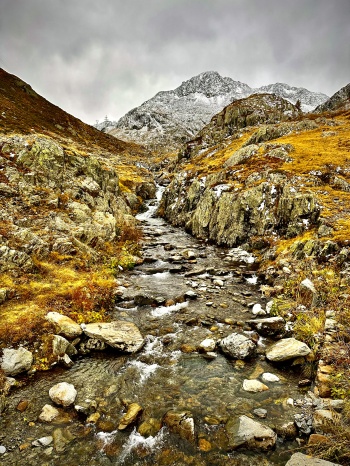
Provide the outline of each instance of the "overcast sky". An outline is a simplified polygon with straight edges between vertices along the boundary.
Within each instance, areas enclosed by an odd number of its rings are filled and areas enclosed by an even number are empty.
[[[350,0],[31,0],[0,0],[0,67],[28,82],[38,93],[70,113],[89,123],[103,119],[106,114],[111,119],[117,119],[161,90],[173,89],[189,78],[202,72],[213,70],[254,87],[281,81],[331,95],[350,81]]]

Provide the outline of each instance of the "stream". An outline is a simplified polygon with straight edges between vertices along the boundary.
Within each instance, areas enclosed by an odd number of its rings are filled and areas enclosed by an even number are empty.
[[[0,417],[0,444],[6,447],[6,454],[0,457],[0,465],[78,466],[83,465],[218,465],[284,465],[298,444],[278,438],[276,448],[268,452],[240,450],[229,452],[225,426],[226,420],[245,415],[274,428],[292,420],[298,409],[287,401],[291,398],[297,401],[305,395],[298,385],[301,375],[298,371],[271,365],[263,356],[264,348],[272,342],[259,336],[257,356],[247,361],[230,359],[219,351],[208,354],[196,351],[202,340],[211,338],[216,341],[236,331],[247,330],[245,321],[252,318],[252,307],[254,303],[267,304],[260,292],[251,258],[240,251],[216,247],[199,240],[155,217],[157,203],[149,200],[149,209],[137,217],[142,224],[144,235],[143,247],[144,263],[133,270],[120,275],[120,296],[113,318],[132,322],[138,326],[147,343],[137,354],[127,355],[114,351],[94,352],[78,358],[71,370],[58,367],[49,372],[31,375],[22,387],[12,392],[7,410]],[[39,422],[38,417],[44,405],[52,403],[47,392],[53,385],[64,381],[73,384],[78,392],[75,404],[85,407],[98,414],[89,422],[74,408],[61,409],[61,416],[49,423]],[[171,431],[161,420],[169,409],[189,413],[194,423],[195,438],[188,440]],[[266,372],[275,374],[280,381],[267,383],[269,389],[258,393],[246,392],[242,387],[244,379],[256,379]],[[141,419],[124,430],[118,430],[119,422],[130,403],[138,403],[143,409]],[[55,430],[55,442],[43,446],[37,439],[53,436]],[[252,412],[258,408],[268,411],[265,419],[257,418]],[[18,403],[24,400],[29,401],[27,409],[22,412],[17,409]],[[158,190],[158,201],[162,193]]]

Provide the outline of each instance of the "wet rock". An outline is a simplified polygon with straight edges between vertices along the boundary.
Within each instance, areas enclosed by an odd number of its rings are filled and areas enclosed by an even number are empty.
[[[1,369],[4,371],[5,375],[13,376],[26,371],[30,369],[33,362],[33,356],[31,352],[22,347],[16,349],[11,349],[5,348],[3,351],[3,355],[1,361]]]
[[[77,354],[78,353],[75,347],[67,340],[63,337],[59,335],[54,335],[53,338],[52,343],[52,347],[53,355],[58,356],[62,356],[62,358],[65,354],[69,356],[73,356]]]
[[[32,442],[32,445],[35,447],[46,446],[50,445],[53,441],[53,437],[51,436],[45,436],[47,437],[42,437]]]
[[[280,340],[269,348],[266,352],[266,356],[268,360],[275,362],[279,362],[297,358],[299,357],[308,355],[311,351],[309,347],[304,343],[293,338],[288,338]]]
[[[200,438],[198,442],[198,447],[200,451],[204,451],[207,452],[211,450],[212,448],[212,444],[207,440],[203,438]]]
[[[63,335],[64,337],[73,339],[79,336],[83,333],[82,329],[79,324],[78,324],[68,317],[57,312],[49,312],[46,316],[47,320],[55,325],[57,333]]]
[[[110,346],[119,350],[131,353],[138,351],[144,345],[144,340],[138,328],[133,323],[124,321],[114,321],[110,323],[93,323],[84,325],[83,330],[86,335],[92,338],[95,338],[104,342]]]
[[[186,299],[188,299],[193,300],[197,298],[198,297],[197,292],[196,294],[193,290],[189,290],[184,293],[185,300]]]
[[[267,417],[267,410],[260,408],[258,408],[253,410],[254,415],[258,417],[263,419]]]
[[[256,316],[259,316],[266,315],[266,312],[259,303],[255,304],[254,304],[252,308],[252,314]]]
[[[266,372],[262,374],[261,377],[264,382],[279,382],[280,380],[280,378],[274,374],[267,372]]]
[[[146,438],[152,436],[150,437],[155,437],[161,428],[161,423],[158,419],[152,418],[150,418],[141,423],[141,424],[138,429],[138,431],[142,436]]]
[[[16,408],[18,411],[23,412],[28,408],[29,402],[28,400],[21,400],[18,404]]]
[[[131,403],[128,407],[127,411],[123,417],[122,418],[118,426],[118,430],[123,430],[127,428],[127,427],[135,422],[137,418],[141,413],[143,409],[142,408],[139,404],[135,403]]]
[[[75,438],[68,429],[55,429],[53,433],[53,438],[54,446],[55,450],[59,453],[63,452],[68,444]]]
[[[73,385],[66,382],[62,382],[53,386],[49,391],[49,395],[52,401],[57,404],[67,407],[73,404],[77,395],[77,391]]]
[[[163,423],[168,427],[170,431],[179,435],[183,439],[187,440],[194,444],[195,440],[194,419],[191,413],[187,411],[174,411],[172,410],[167,412],[163,418]]]
[[[182,344],[180,348],[183,353],[191,353],[196,352],[196,347],[190,344]]]
[[[272,336],[280,334],[285,332],[285,320],[281,317],[267,317],[269,318],[257,319],[251,319],[246,322],[261,335],[264,336]]]
[[[285,466],[339,466],[341,465],[335,463],[323,460],[318,458],[314,458],[304,454],[300,453],[294,453],[286,464]]]
[[[299,414],[295,414],[294,417],[294,422],[298,429],[301,434],[309,435],[311,433],[313,421],[312,416],[310,413],[301,413]]]
[[[190,260],[192,260],[196,258],[197,256],[195,252],[191,250],[186,250],[182,251],[182,256],[187,259]]]
[[[249,449],[256,449],[266,451],[274,447],[276,443],[277,437],[276,433],[268,427],[244,415],[236,419],[231,419],[226,423],[226,428],[229,438],[229,448],[233,450],[243,446]]]
[[[324,409],[316,409],[314,413],[313,420],[313,427],[316,433],[325,433],[329,431],[333,425],[339,423],[339,414],[336,413],[330,410]]]
[[[44,405],[41,412],[39,416],[39,420],[43,422],[50,422],[59,416],[59,410],[54,407],[50,405]]]
[[[298,434],[298,432],[294,422],[290,421],[281,425],[277,425],[275,430],[278,436],[283,438],[284,439],[292,440],[296,438]]]
[[[9,290],[5,288],[0,288],[0,304],[3,304],[8,298],[9,294]]]
[[[243,390],[248,391],[246,392],[251,392],[255,393],[264,391],[269,390],[269,387],[264,384],[258,380],[253,380],[245,379],[243,382],[243,387],[242,385]]]
[[[216,344],[215,340],[208,338],[199,343],[198,350],[202,352],[206,352],[206,353],[214,351]]]
[[[213,360],[217,358],[217,353],[213,352],[207,352],[203,354],[203,358],[209,360]]]
[[[223,339],[219,340],[218,344],[223,352],[229,356],[236,359],[245,359],[250,357],[254,354],[256,350],[256,346],[252,340],[241,334],[236,333],[232,333],[232,334]]]

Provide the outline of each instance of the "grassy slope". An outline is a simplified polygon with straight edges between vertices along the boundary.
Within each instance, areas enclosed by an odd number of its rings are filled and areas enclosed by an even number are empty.
[[[53,310],[67,314],[79,321],[89,322],[108,318],[106,313],[113,304],[113,294],[116,287],[115,272],[120,264],[125,267],[131,266],[134,260],[133,256],[138,250],[139,232],[130,226],[126,226],[118,240],[113,245],[107,244],[98,261],[91,265],[88,259],[53,254],[44,262],[36,259],[36,273],[16,275],[8,273],[0,276],[0,287],[8,290],[8,300],[0,306],[0,347],[25,341],[34,343],[40,334],[52,331],[44,319],[46,313]],[[124,142],[105,134],[86,124],[49,102],[38,94],[27,84],[15,76],[0,68],[0,134],[5,136],[22,135],[43,135],[57,141],[72,158],[76,154],[88,157],[92,155],[102,160],[106,159],[118,172],[121,189],[130,192],[137,183],[150,179],[149,172],[136,166],[136,162],[144,161],[150,155],[140,145]],[[25,209],[27,215],[37,215],[45,217],[45,206]],[[2,221],[0,227],[0,236],[9,236],[9,222]],[[6,210],[6,198],[4,203],[0,203],[0,207]],[[114,256],[113,264],[109,259]]]

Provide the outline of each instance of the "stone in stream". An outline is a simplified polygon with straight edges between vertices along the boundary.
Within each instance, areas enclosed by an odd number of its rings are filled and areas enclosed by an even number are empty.
[[[142,411],[142,407],[136,403],[131,403],[128,407],[127,411],[120,421],[118,428],[119,430],[123,430],[133,423],[134,423],[137,418],[141,413]]]
[[[200,352],[204,352],[208,353],[209,352],[213,352],[216,346],[216,343],[214,339],[212,339],[208,338],[204,340],[199,344],[198,349]]]
[[[259,303],[257,303],[253,305],[252,310],[252,314],[256,316],[266,315],[266,312]]]
[[[79,324],[78,324],[68,317],[57,312],[50,312],[46,315],[46,319],[53,324],[56,328],[57,333],[62,334],[64,337],[73,339],[81,335],[83,331]]]
[[[68,428],[64,429],[55,429],[52,436],[53,436],[54,447],[57,452],[63,452],[68,444],[75,439],[74,435],[70,432]]]
[[[104,342],[110,346],[121,351],[132,353],[136,352],[144,345],[144,339],[136,325],[130,322],[124,321],[114,321],[109,323],[95,323],[87,324],[83,326],[84,333],[91,338],[95,338]]]
[[[300,453],[294,453],[291,457],[289,461],[284,465],[287,466],[342,466],[339,464],[335,463],[320,459],[321,458],[316,458]]]
[[[39,416],[39,420],[45,422],[50,422],[60,415],[59,410],[52,406],[47,404],[46,406],[45,404]]]
[[[242,385],[244,391],[255,393],[264,391],[269,390],[269,387],[264,384],[258,380],[254,379],[253,380],[245,379],[243,382],[243,387]]]
[[[195,440],[194,421],[193,417],[191,412],[185,411],[177,411],[171,410],[166,413],[163,418],[163,423],[168,427],[170,431],[179,435],[183,439],[187,440],[193,444]]]
[[[67,407],[73,404],[77,395],[77,391],[73,385],[66,382],[62,382],[53,386],[49,391],[49,395],[52,401],[57,404]]]
[[[263,419],[267,417],[267,410],[266,410],[262,408],[258,408],[253,410],[254,415],[256,415],[258,417]]]
[[[232,334],[218,341],[218,344],[223,352],[229,356],[236,359],[245,359],[253,356],[256,350],[256,346],[252,340],[241,334],[236,333],[232,333]]]
[[[259,319],[252,319],[247,321],[247,324],[254,328],[257,332],[263,336],[271,336],[283,333],[285,332],[285,322],[283,318],[278,316],[274,317],[271,317]]]
[[[152,436],[150,437],[155,437],[160,430],[161,428],[161,423],[158,419],[152,418],[148,418],[150,419],[147,419],[141,423],[138,429],[138,431],[142,436],[146,438]]]
[[[304,343],[293,338],[286,338],[279,341],[271,346],[266,352],[266,358],[271,361],[276,362],[280,362],[308,355],[312,350]]]
[[[28,371],[30,369],[33,362],[33,354],[25,348],[21,347],[17,349],[13,349],[5,348],[3,351],[3,355],[1,361],[1,368],[6,375],[14,376],[22,372]]]
[[[0,445],[0,455],[4,455],[2,454],[6,453],[6,447],[2,445]]]
[[[277,438],[277,434],[270,428],[244,415],[236,419],[230,419],[226,425],[226,429],[229,440],[229,448],[233,450],[243,446],[249,449],[256,449],[264,451],[270,450],[275,446]]]
[[[193,300],[197,298],[198,297],[197,293],[196,293],[192,290],[187,290],[184,294],[184,296],[185,298]]]
[[[280,378],[274,374],[267,372],[266,372],[262,374],[261,377],[264,382],[279,382],[280,380]]]
[[[53,437],[51,436],[45,436],[47,437],[42,437],[38,439],[33,441],[32,444],[35,447],[46,446],[50,445],[53,441]]]

